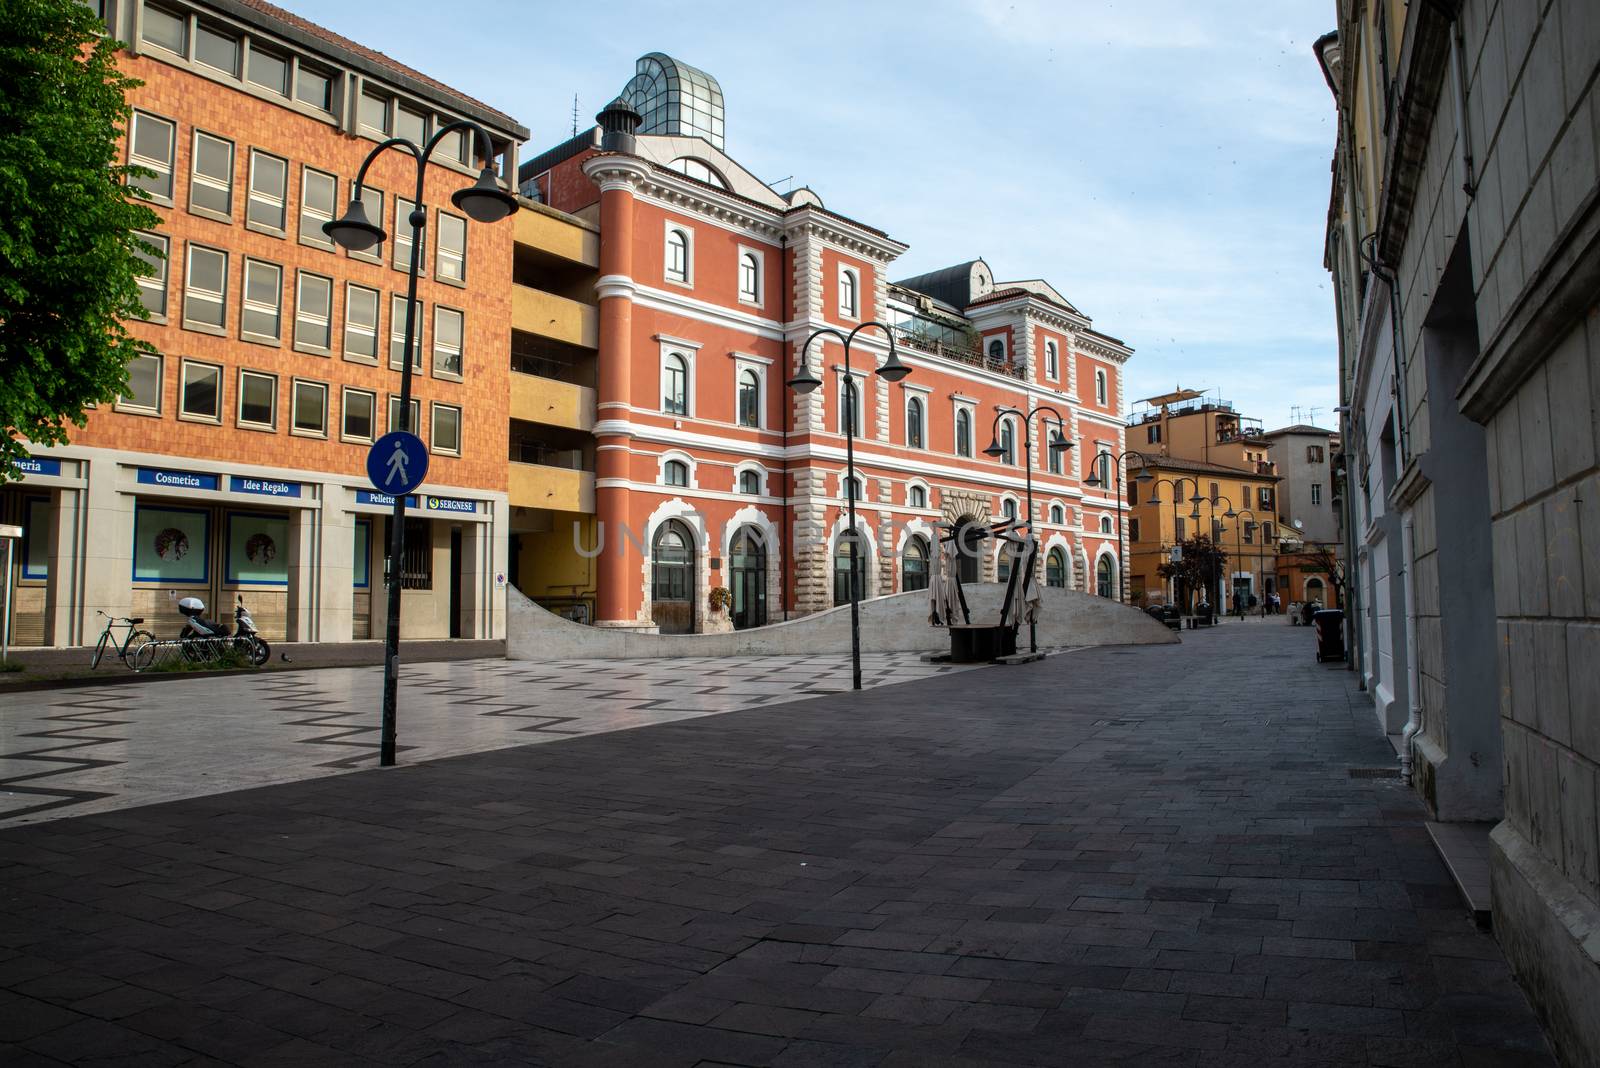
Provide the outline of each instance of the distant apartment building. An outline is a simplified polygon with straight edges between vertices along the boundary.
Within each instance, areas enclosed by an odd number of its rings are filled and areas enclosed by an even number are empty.
[[[447,137],[425,180],[428,221],[420,238],[406,224],[416,177],[411,159],[390,153],[374,164],[363,196],[390,239],[366,253],[341,251],[321,230],[322,223],[342,213],[365,153],[391,134],[421,140],[444,123],[465,117],[487,128],[504,181],[511,181],[524,129],[511,118],[400,64],[260,0],[109,0],[95,5],[111,34],[129,45],[119,65],[144,84],[132,93],[126,160],[151,172],[133,180],[150,195],[160,224],[146,236],[154,273],[141,284],[150,318],[129,328],[159,352],[130,366],[127,393],[93,411],[67,447],[35,451],[19,481],[0,490],[0,512],[27,531],[15,591],[15,641],[63,647],[94,640],[101,613],[142,616],[159,635],[177,629],[172,597],[198,594],[220,614],[240,594],[269,639],[347,641],[381,632],[388,502],[368,486],[363,464],[369,444],[398,423],[408,257],[414,240],[424,241],[411,424],[431,450],[428,478],[415,494],[401,569],[406,637],[503,636],[507,535],[508,344],[513,312],[513,226],[473,224],[450,208],[449,193],[475,180],[478,164],[466,138]]]
[[[1279,586],[1286,601],[1308,601],[1328,607],[1347,607],[1341,598],[1338,577],[1329,570],[1342,570],[1345,557],[1343,526],[1336,501],[1334,476],[1342,459],[1342,446],[1337,432],[1306,424],[1296,424],[1262,434],[1271,447],[1271,456],[1280,476],[1277,498],[1279,541]]]
[[[1417,791],[1436,820],[1487,826],[1493,929],[1566,1063],[1591,1064],[1600,1052],[1600,615],[1600,176],[1599,8],[1592,1],[1411,3],[1340,1],[1336,29],[1315,44],[1339,117],[1323,262],[1332,274],[1340,352],[1346,521],[1353,553],[1361,666],[1379,721],[1401,744]]]
[[[1004,577],[1010,562],[966,532],[1024,511],[1024,462],[1032,462],[1043,581],[1115,596],[1124,555],[1113,496],[1084,482],[1122,440],[1122,367],[1133,353],[1043,280],[1000,281],[982,259],[895,282],[893,265],[908,247],[873,226],[838,213],[807,187],[779,194],[726,153],[723,98],[715,78],[666,56],[651,53],[593,128],[521,166],[522,194],[598,230],[598,259],[572,268],[595,272],[597,346],[567,339],[559,350],[517,366],[535,378],[571,376],[563,395],[592,408],[554,419],[513,399],[512,505],[517,509],[514,571],[526,592],[553,609],[605,626],[652,627],[668,632],[756,626],[839,604],[849,596],[849,540],[859,545],[859,586],[868,597],[925,587],[942,523],[958,529],[973,552],[961,561],[967,578]],[[826,327],[845,332],[874,319],[887,325],[912,375],[893,385],[872,374],[890,352],[885,334],[869,328],[851,346],[851,372],[861,400],[854,413],[847,406],[842,347],[829,337],[803,354],[825,387],[806,395],[788,389],[812,331]],[[1027,411],[1042,402],[1056,407],[1074,452],[1045,453],[1045,419],[1032,422],[1032,455],[1024,456],[1024,426],[1002,406]],[[856,483],[845,480],[845,418],[856,428]],[[578,487],[555,507],[539,506],[538,495],[557,479]],[[727,621],[711,612],[711,590],[732,593]],[[856,532],[845,529],[850,495],[859,510]],[[997,460],[983,454],[993,435],[1004,454]]]

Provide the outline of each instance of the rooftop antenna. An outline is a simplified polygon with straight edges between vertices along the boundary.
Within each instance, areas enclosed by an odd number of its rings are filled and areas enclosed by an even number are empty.
[[[772,188],[774,192],[778,192],[776,187],[783,184],[792,183],[793,179],[792,175],[772,181],[768,183],[769,188]]]
[[[1290,405],[1291,422],[1298,424],[1300,421],[1301,406],[1297,405]]]
[[[1317,414],[1321,409],[1317,407],[1310,407],[1308,410],[1308,422],[1315,427]]]
[[[578,94],[574,94],[572,109],[572,125],[571,136],[576,137],[578,132],[579,116],[579,99]]]

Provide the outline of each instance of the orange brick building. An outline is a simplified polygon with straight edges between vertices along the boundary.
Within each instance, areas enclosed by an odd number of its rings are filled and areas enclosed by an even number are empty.
[[[110,33],[129,44],[120,65],[145,84],[132,93],[127,159],[155,172],[136,181],[150,193],[161,223],[149,236],[156,273],[143,287],[150,320],[131,327],[161,354],[134,362],[126,395],[96,410],[66,448],[36,451],[21,482],[3,491],[4,516],[27,530],[16,590],[16,637],[25,644],[72,645],[94,640],[100,613],[143,615],[161,636],[177,626],[171,595],[199,594],[220,613],[240,593],[269,638],[328,641],[370,637],[384,611],[383,576],[388,508],[367,486],[363,463],[370,442],[397,423],[409,240],[424,241],[412,426],[430,447],[429,479],[418,490],[403,568],[406,637],[503,636],[507,529],[507,385],[513,226],[473,224],[451,208],[448,194],[474,181],[480,161],[459,136],[442,141],[424,182],[428,221],[419,238],[405,225],[416,174],[410,158],[388,152],[368,173],[367,205],[390,238],[370,253],[347,253],[325,237],[320,224],[344,210],[356,171],[374,144],[391,135],[420,140],[450,121],[470,118],[488,130],[503,179],[510,182],[524,129],[509,117],[370,50],[258,0],[108,0],[98,6]]]
[[[831,338],[810,346],[807,365],[825,384],[811,395],[789,390],[807,338],[824,326],[846,332],[869,319],[887,324],[912,375],[893,385],[871,373],[889,356],[888,340],[877,330],[859,334],[850,356],[861,398],[856,441],[858,527],[866,597],[925,587],[940,525],[980,525],[1024,511],[1024,462],[1032,465],[1042,581],[1116,596],[1124,553],[1111,491],[1084,486],[1100,456],[1121,451],[1122,368],[1133,350],[1092,327],[1091,320],[1043,280],[1000,282],[982,259],[893,284],[893,264],[908,247],[877,229],[833,211],[809,188],[779,195],[725,153],[721,90],[708,74],[652,53],[600,124],[521,167],[523,194],[599,226],[597,388],[592,438],[595,525],[573,521],[580,556],[593,556],[593,606],[576,614],[604,625],[683,631],[755,626],[830,606],[848,597],[843,354]],[[1047,457],[1043,420],[1033,422],[1032,455],[1023,456],[1023,427],[1003,407],[1030,409],[1042,403],[1059,409],[1075,451]],[[962,563],[968,578],[1002,576],[1009,563],[988,549]],[[712,610],[710,592],[721,586],[732,591],[728,617]],[[994,432],[1010,447],[1002,460],[982,454]],[[530,561],[515,559],[513,574],[528,575]]]

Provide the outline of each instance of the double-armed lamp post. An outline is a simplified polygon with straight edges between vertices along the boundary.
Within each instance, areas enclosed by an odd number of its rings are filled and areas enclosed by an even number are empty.
[[[490,135],[474,122],[457,121],[441,126],[422,147],[405,138],[389,138],[373,148],[360,167],[352,188],[350,202],[342,218],[322,224],[324,232],[348,251],[363,251],[383,241],[387,236],[382,226],[368,219],[362,197],[363,184],[373,160],[391,148],[414,157],[416,173],[414,207],[406,221],[412,227],[398,431],[416,433],[409,420],[416,331],[415,313],[421,252],[426,246],[427,205],[423,202],[425,170],[430,157],[442,139],[452,133],[470,134],[480,144],[484,165],[475,184],[455,191],[450,199],[457,208],[478,223],[494,223],[511,216],[518,206],[515,196],[501,188],[489,164],[493,157]],[[393,766],[396,753],[396,715],[402,578],[405,544],[406,493],[397,493],[394,499],[389,531],[388,566],[386,570],[387,614],[380,747],[380,766]]]
[[[1128,450],[1114,457],[1107,452],[1098,458],[1097,471],[1084,481],[1085,486],[1111,489],[1116,499],[1117,517],[1116,531],[1118,543],[1118,579],[1119,601],[1126,604],[1126,570],[1123,563],[1126,551],[1123,535],[1123,480],[1121,474],[1123,461],[1129,456],[1139,457],[1140,469],[1134,480],[1143,483],[1151,482],[1154,477],[1146,466],[1148,459],[1144,454],[1134,450]]]
[[[996,413],[992,427],[992,439],[990,445],[983,450],[984,454],[997,459],[1010,459],[1008,447],[999,441],[999,431],[1002,419],[1012,415],[1020,417],[1022,422],[1022,445],[1025,476],[1027,519],[1025,529],[1029,538],[1035,538],[1035,526],[1031,474],[1031,425],[1034,418],[1045,411],[1055,416],[1055,429],[1046,446],[1052,455],[1059,457],[1075,445],[1064,436],[1065,420],[1058,410],[1048,405],[1039,405],[1025,414],[1017,407],[1001,406]],[[1036,620],[1030,619],[1030,652],[1037,652]]]
[[[810,394],[822,385],[822,380],[810,371],[809,348],[819,337],[830,336],[842,343],[844,355],[844,410],[841,414],[846,440],[846,461],[845,495],[848,509],[848,525],[845,535],[848,539],[848,581],[851,627],[852,684],[854,690],[862,689],[859,616],[859,534],[856,528],[856,483],[854,463],[854,440],[861,407],[850,365],[851,344],[860,332],[869,327],[875,327],[885,335],[889,344],[889,354],[884,364],[876,369],[876,374],[891,383],[904,379],[913,370],[899,360],[893,335],[889,328],[876,321],[866,321],[857,326],[847,334],[830,327],[819,328],[809,336],[802,348],[798,372],[786,384],[800,394]]]

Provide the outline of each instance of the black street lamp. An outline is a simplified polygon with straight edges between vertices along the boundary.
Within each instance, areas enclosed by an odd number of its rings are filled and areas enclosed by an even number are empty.
[[[893,335],[889,328],[876,321],[867,321],[858,325],[846,335],[829,326],[813,331],[802,347],[799,370],[786,384],[800,394],[810,394],[822,385],[822,381],[810,372],[809,348],[819,337],[832,336],[843,344],[846,406],[844,418],[847,452],[847,468],[845,482],[848,509],[849,567],[848,583],[851,623],[852,685],[856,691],[862,688],[860,653],[858,564],[859,559],[858,532],[856,528],[856,487],[853,443],[861,406],[850,367],[850,347],[857,334],[868,327],[875,327],[884,333],[889,342],[889,354],[885,363],[874,372],[892,384],[903,379],[913,371],[899,360]]]
[[[1099,454],[1097,465],[1098,471],[1083,482],[1086,486],[1111,488],[1115,494],[1117,510],[1119,601],[1126,604],[1126,570],[1124,566],[1127,551],[1123,536],[1123,482],[1121,471],[1123,461],[1129,456],[1136,456],[1140,462],[1139,472],[1135,477],[1135,481],[1145,483],[1152,481],[1154,477],[1147,468],[1148,459],[1144,454],[1134,450],[1128,450],[1114,457],[1109,453]],[[1113,471],[1115,475],[1114,485],[1112,479]]]
[[[1153,481],[1155,488],[1145,503],[1155,505],[1158,509],[1157,517],[1159,526],[1159,508],[1164,503],[1160,498],[1160,486],[1165,483],[1173,488],[1174,546],[1179,548],[1183,539],[1179,533],[1177,525],[1179,521],[1178,508],[1182,500],[1181,491],[1182,485],[1186,480],[1182,475],[1173,479],[1156,477]],[[1194,484],[1195,496],[1189,499],[1191,503],[1197,505],[1203,499],[1198,492],[1198,479],[1186,479]],[[1174,584],[1174,596],[1177,592],[1175,579]],[[1181,607],[1187,609],[1187,605]]]
[[[1238,515],[1241,519],[1248,514],[1252,523],[1256,528],[1256,536],[1259,540],[1257,555],[1257,573],[1261,586],[1259,597],[1262,618],[1266,616],[1267,599],[1265,587],[1264,558],[1265,540],[1264,527],[1256,514],[1251,508],[1239,510]],[[1242,549],[1242,530],[1240,536],[1240,544]]]
[[[1228,506],[1223,518],[1235,519],[1238,515],[1230,498],[1225,495],[1216,495],[1209,498],[1200,495],[1198,481],[1196,480],[1196,494],[1191,499],[1193,506],[1191,517],[1197,524],[1201,517],[1200,512],[1200,503],[1209,502],[1213,528],[1216,526],[1215,507],[1219,501],[1226,502]],[[1213,545],[1211,592],[1215,594],[1218,602],[1221,602],[1219,576],[1216,571],[1216,554],[1221,543],[1219,538],[1210,536],[1220,531],[1210,531],[1207,536]],[[1218,611],[1224,605],[1218,604],[1213,606],[1212,616],[1214,620],[1224,613]]]
[[[440,127],[422,148],[406,138],[389,138],[373,148],[362,163],[353,185],[350,203],[343,217],[323,224],[322,229],[337,243],[350,251],[362,251],[386,239],[384,228],[368,219],[361,197],[365,177],[374,160],[390,147],[411,154],[416,164],[414,207],[407,220],[412,229],[398,430],[411,432],[409,413],[415,340],[415,311],[421,250],[425,247],[426,206],[423,201],[426,164],[439,142],[449,133],[467,130],[479,141],[485,163],[476,183],[451,194],[452,204],[478,223],[495,223],[509,216],[518,208],[515,196],[501,189],[488,163],[493,157],[489,134],[474,122],[455,121]],[[389,533],[389,564],[386,575],[387,611],[380,745],[380,766],[392,766],[395,762],[399,638],[406,493],[395,494]]]
[[[1047,449],[1058,458],[1076,445],[1064,436],[1065,420],[1059,411],[1050,405],[1039,405],[1025,414],[1018,408],[1007,406],[999,407],[994,418],[991,444],[982,451],[993,459],[1008,458],[1008,449],[999,443],[998,432],[1002,418],[1012,414],[1022,419],[1022,445],[1025,474],[1027,519],[1025,528],[1030,538],[1036,541],[1031,473],[1031,421],[1042,412],[1053,414],[1056,420],[1056,429],[1049,439]],[[1036,621],[1030,619],[1030,652],[1037,652]]]

